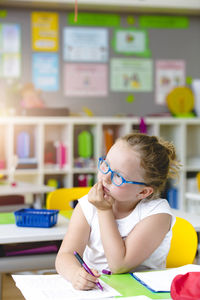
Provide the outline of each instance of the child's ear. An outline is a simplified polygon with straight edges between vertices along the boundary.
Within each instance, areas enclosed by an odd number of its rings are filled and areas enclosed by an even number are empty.
[[[152,194],[154,190],[153,189],[153,188],[149,186],[145,186],[139,193],[138,196],[140,200],[141,198],[141,200],[146,198]]]

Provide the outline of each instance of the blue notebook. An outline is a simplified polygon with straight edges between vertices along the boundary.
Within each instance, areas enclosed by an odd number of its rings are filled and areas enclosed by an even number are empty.
[[[200,272],[200,265],[190,264],[175,268],[171,268],[158,271],[154,270],[152,271],[138,272],[130,273],[130,275],[148,289],[152,292],[157,293],[169,293],[171,288],[171,284],[173,280],[176,276],[181,274],[185,274],[188,272]]]
[[[169,290],[164,291],[162,290],[156,290],[151,287],[146,283],[142,280],[136,275],[134,273],[130,273],[130,275],[145,287],[151,291],[151,292],[156,293],[168,293],[171,291]]]

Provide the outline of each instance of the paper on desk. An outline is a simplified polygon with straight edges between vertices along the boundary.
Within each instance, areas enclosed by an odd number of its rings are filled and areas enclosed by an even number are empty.
[[[200,272],[200,265],[189,264],[184,266],[176,268],[168,269],[160,271],[134,272],[133,275],[136,279],[148,287],[156,292],[161,292],[165,291],[166,292],[170,292],[171,283],[175,276],[180,274],[184,274],[188,272]]]
[[[101,298],[101,300],[115,300],[113,299],[123,300],[145,300],[152,299],[148,297],[143,295],[139,295],[141,296],[135,296],[125,297],[115,298],[111,297],[107,298],[108,297],[104,298]],[[168,299],[161,299],[164,300],[170,300]],[[92,300],[96,300],[94,299],[89,299]]]
[[[64,300],[68,299],[72,300],[97,299],[101,299],[106,297],[121,296],[121,294],[111,287],[104,282],[100,280],[101,284],[103,287],[103,291],[97,288],[92,290],[86,291],[81,291],[77,290],[72,287],[71,283],[64,279],[59,275],[12,275],[17,287],[20,289],[26,300],[33,300],[37,299],[44,300]]]

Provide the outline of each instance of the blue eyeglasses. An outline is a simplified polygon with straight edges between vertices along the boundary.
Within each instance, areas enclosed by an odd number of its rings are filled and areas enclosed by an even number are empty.
[[[101,173],[106,174],[110,172],[111,172],[111,180],[114,185],[119,186],[123,185],[125,183],[136,184],[141,185],[145,185],[146,187],[146,184],[142,182],[132,181],[128,181],[125,179],[118,173],[112,170],[109,165],[106,161],[104,157],[100,157],[99,160],[98,165],[98,169],[99,169]]]

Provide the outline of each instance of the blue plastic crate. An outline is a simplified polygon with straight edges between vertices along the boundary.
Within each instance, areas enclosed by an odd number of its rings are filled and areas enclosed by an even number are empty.
[[[16,225],[22,227],[38,227],[45,228],[54,226],[57,223],[58,215],[59,210],[36,209],[21,209],[19,210],[14,212]]]

